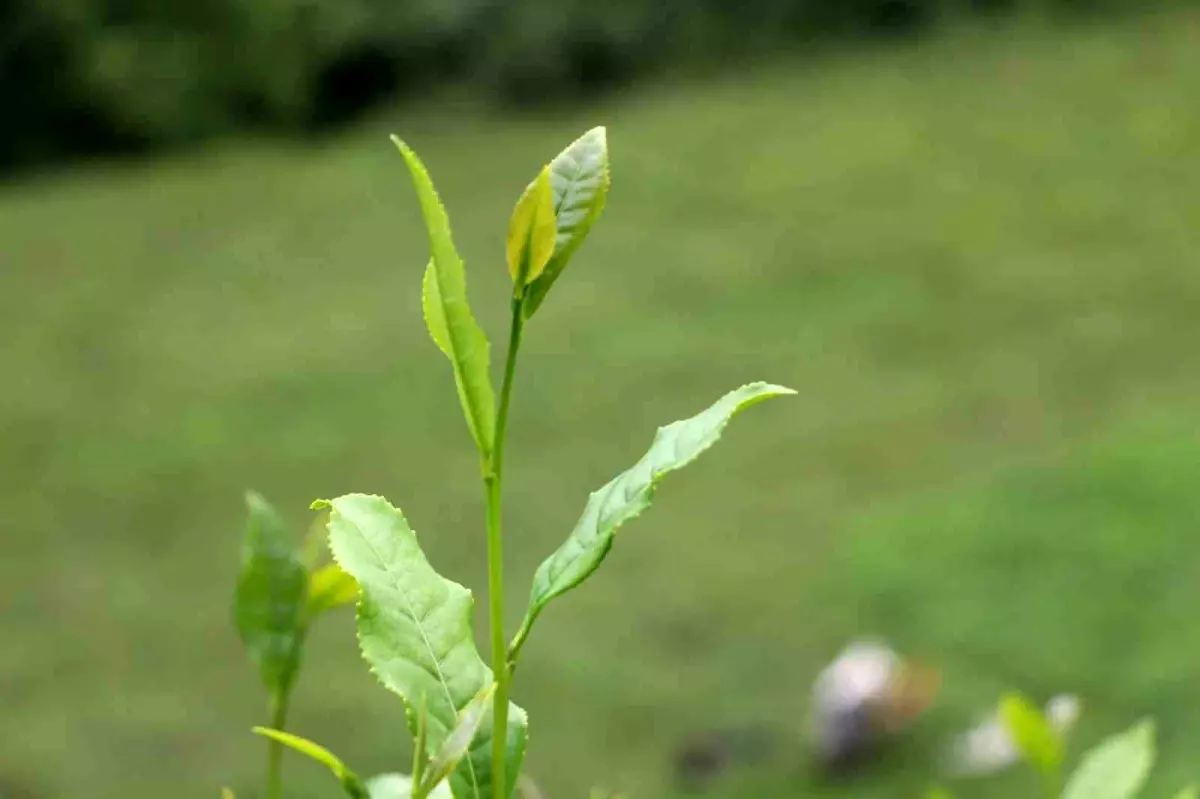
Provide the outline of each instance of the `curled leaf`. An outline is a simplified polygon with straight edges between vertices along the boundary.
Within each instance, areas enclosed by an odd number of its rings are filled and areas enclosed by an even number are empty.
[[[441,746],[428,765],[421,780],[421,792],[427,796],[452,773],[467,754],[487,714],[491,708],[491,702],[497,686],[493,682],[482,691],[459,713],[457,725],[444,740]]]
[[[604,209],[610,184],[609,157],[605,127],[596,127],[585,133],[554,158],[549,166],[556,231],[556,240],[554,252],[541,274],[529,285],[523,307],[526,319],[533,316],[575,252],[586,238],[592,226]]]
[[[542,168],[538,176],[525,190],[517,202],[510,220],[506,246],[507,261],[511,277],[518,288],[541,276],[555,249],[557,234],[552,193],[550,166]]]
[[[514,662],[535,620],[550,601],[581,583],[597,569],[611,548],[616,531],[626,522],[634,518],[650,505],[658,482],[666,475],[691,463],[716,442],[732,417],[742,410],[767,399],[796,393],[790,389],[760,382],[747,385],[729,393],[698,415],[660,428],[649,450],[636,464],[590,496],[582,516],[563,545],[540,566],[535,574],[526,616],[510,647],[509,660]]]

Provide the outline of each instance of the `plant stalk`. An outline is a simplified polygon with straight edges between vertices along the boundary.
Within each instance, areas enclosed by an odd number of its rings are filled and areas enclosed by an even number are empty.
[[[506,754],[510,672],[507,665],[507,649],[504,625],[502,499],[503,460],[509,410],[518,354],[524,326],[523,304],[525,291],[521,288],[513,298],[510,333],[499,403],[491,461],[485,469],[489,606],[492,667],[496,684],[493,705],[492,781],[496,795],[507,798]]]
[[[283,745],[275,739],[268,739],[266,799],[281,799],[282,793],[282,767]],[[271,720],[271,727],[276,730],[284,731],[287,717],[290,689],[279,689],[272,692],[269,705],[269,709]]]

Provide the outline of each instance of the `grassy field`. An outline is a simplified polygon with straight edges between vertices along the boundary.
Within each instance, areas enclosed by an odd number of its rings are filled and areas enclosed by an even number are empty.
[[[931,736],[967,719],[1007,688],[1081,691],[1088,707],[1081,743],[1151,713],[1160,720],[1165,766],[1150,796],[1167,796],[1200,765],[1200,363],[1200,15],[1184,12],[1062,35],[1031,29],[964,35],[908,49],[760,67],[733,80],[667,84],[576,115],[506,121],[447,107],[408,112],[316,150],[251,144],[132,167],[95,168],[0,189],[0,531],[0,793],[7,797],[214,797],[223,783],[255,796],[262,752],[247,728],[263,719],[261,694],[228,623],[247,486],[265,492],[302,532],[310,499],[355,490],[383,493],[404,507],[438,568],[473,587],[485,584],[477,469],[444,362],[423,331],[417,289],[427,249],[403,166],[383,134],[396,129],[421,152],[449,206],[481,321],[499,339],[504,321],[503,227],[512,201],[541,162],[590,124],[609,124],[616,179],[608,213],[528,333],[511,434],[508,567],[514,623],[536,564],[567,532],[588,493],[641,454],[657,424],[692,413],[744,380],[771,379],[801,392],[738,419],[714,454],[663,486],[657,506],[623,533],[604,572],[543,617],[515,686],[534,723],[529,768],[553,799],[584,796],[593,783],[626,790],[636,799],[670,797],[670,754],[683,735],[715,725],[766,721],[798,739],[814,670],[852,633],[879,632],[945,668],[945,696],[928,721]],[[294,708],[294,730],[317,738],[366,773],[403,767],[407,745],[400,705],[364,671],[346,613],[317,630]],[[915,754],[870,780],[818,791],[803,778],[799,743],[791,740],[757,775],[731,775],[712,797],[915,796],[931,767]],[[295,796],[335,796],[336,786],[313,766],[289,760]],[[1033,787],[1019,775],[960,794],[1018,796]]]

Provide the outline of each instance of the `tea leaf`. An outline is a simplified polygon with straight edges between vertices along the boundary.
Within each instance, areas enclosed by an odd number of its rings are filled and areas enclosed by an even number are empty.
[[[514,283],[519,287],[526,285],[542,274],[555,249],[557,234],[549,166],[542,169],[538,176],[525,190],[517,202],[510,220],[506,248],[508,267]]]
[[[1155,758],[1155,727],[1153,721],[1145,720],[1125,732],[1114,735],[1085,754],[1080,764],[1070,778],[1061,799],[1128,799],[1137,795],[1147,779]]]
[[[1013,741],[1025,757],[1039,772],[1048,777],[1056,777],[1061,767],[1064,754],[1064,745],[1062,739],[1040,710],[1023,696],[1014,693],[1003,698],[1000,704],[1000,717]]]
[[[526,319],[534,314],[574,253],[586,238],[592,226],[604,209],[610,184],[609,157],[605,127],[596,127],[584,134],[555,157],[549,165],[553,203],[557,234],[554,252],[541,275],[529,285],[523,308]]]
[[[313,505],[332,508],[328,525],[334,559],[360,584],[361,596],[358,605],[358,635],[362,653],[376,677],[404,700],[410,731],[417,732],[416,710],[423,694],[426,698],[428,715],[427,750],[437,752],[458,724],[458,716],[494,678],[478,654],[471,629],[472,594],[468,589],[439,575],[428,562],[403,514],[381,497],[353,494]],[[511,795],[512,783],[502,792],[491,785],[491,716],[485,719],[465,759],[449,780],[454,796],[482,799]],[[525,749],[527,721],[524,711],[511,704],[508,734],[508,772],[514,785]]]
[[[496,687],[494,683],[482,690],[459,714],[457,726],[446,738],[430,763],[420,782],[422,794],[428,795],[452,773],[466,755],[489,710]]]
[[[441,203],[428,173],[417,155],[400,139],[392,136],[408,166],[426,224],[431,250],[431,258],[423,279],[422,303],[427,326],[435,343],[451,362],[457,389],[468,426],[482,455],[487,459],[492,451],[495,420],[495,399],[489,373],[490,346],[484,332],[472,315],[467,298],[463,264],[453,244],[448,217]]]
[[[353,799],[367,799],[368,795],[367,791],[358,778],[339,758],[323,747],[307,739],[279,730],[261,727],[253,727],[253,732],[276,741],[326,766],[340,782],[347,793]]]
[[[353,604],[359,597],[358,583],[335,563],[331,563],[314,572],[309,579],[307,613],[310,620],[325,612],[347,604]]]
[[[535,620],[550,601],[578,585],[594,572],[606,556],[621,525],[637,516],[651,504],[657,483],[666,475],[691,463],[718,440],[728,422],[738,412],[765,399],[796,393],[790,389],[760,382],[744,386],[726,395],[700,414],[659,429],[649,450],[633,467],[619,475],[598,491],[591,494],[582,516],[564,544],[540,565],[535,575],[526,616],[510,647],[510,662],[514,661]]]
[[[258,665],[263,683],[271,692],[286,692],[294,679],[299,663],[304,632],[302,619],[309,576],[279,514],[258,494],[250,491],[246,497],[249,519],[243,545],[241,569],[236,589],[234,613],[236,626],[251,659]]]
[[[412,779],[407,775],[396,773],[378,775],[368,780],[366,787],[370,799],[409,799],[412,795]],[[452,799],[453,795],[446,782],[438,786],[428,795],[428,799]]]

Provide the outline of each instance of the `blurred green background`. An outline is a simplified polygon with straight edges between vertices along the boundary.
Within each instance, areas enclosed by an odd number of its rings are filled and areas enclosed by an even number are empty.
[[[1200,12],[1185,3],[1155,11],[1045,4],[1004,15],[943,3],[792,3],[794,29],[749,1],[741,28],[727,4],[658,5],[412,4],[415,85],[387,84],[352,110],[324,105],[287,61],[253,42],[285,46],[278,19],[339,31],[323,14],[362,13],[349,28],[391,35],[363,4],[193,5],[197,20],[153,19],[166,5],[61,3],[0,5],[0,18],[37,20],[0,32],[0,87],[15,113],[0,137],[11,175],[0,187],[0,635],[0,797],[175,796],[258,795],[263,745],[247,729],[264,720],[263,696],[229,622],[247,487],[263,491],[303,535],[311,499],[351,491],[381,492],[404,507],[437,568],[484,593],[482,510],[476,463],[444,360],[427,338],[418,304],[427,247],[410,184],[386,133],[401,133],[427,162],[452,216],[477,315],[498,342],[507,308],[502,242],[510,204],[542,163],[590,125],[608,125],[615,178],[609,209],[527,333],[507,460],[510,610],[516,624],[534,567],[568,532],[589,493],[642,454],[658,424],[695,413],[735,384],[765,378],[801,392],[736,420],[715,452],[663,485],[656,507],[623,531],[605,569],[542,618],[514,687],[533,720],[529,769],[551,799],[583,796],[596,784],[641,798],[674,796],[672,755],[687,736],[716,727],[771,724],[782,746],[753,772],[734,770],[709,788],[709,797],[912,797],[937,776],[928,747],[984,710],[1006,689],[1079,692],[1086,711],[1073,751],[1148,714],[1158,719],[1163,762],[1146,796],[1168,796],[1200,769],[1200,265]],[[844,786],[815,786],[805,772],[801,737],[812,677],[852,634],[879,634],[943,669],[943,692],[913,747]],[[366,673],[345,611],[316,629],[294,702],[292,729],[326,744],[364,774],[404,767],[408,749],[401,705]],[[650,53],[605,69],[564,68],[568,27],[591,14]],[[290,100],[238,119],[233,84],[271,79]],[[289,758],[290,796],[337,796],[337,786],[315,766]],[[961,796],[1027,796],[1037,785],[1023,773],[956,787]],[[230,131],[202,147],[127,161],[63,160],[66,155],[144,151]],[[206,37],[223,12],[263,14],[229,41]],[[48,72],[21,62],[57,29]],[[145,30],[154,41],[183,43],[173,56],[138,44]]]

